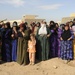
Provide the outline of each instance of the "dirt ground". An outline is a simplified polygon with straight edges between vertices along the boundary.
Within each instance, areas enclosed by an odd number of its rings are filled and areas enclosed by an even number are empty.
[[[8,63],[0,64],[0,75],[75,75],[75,60],[72,61],[67,64],[66,65],[65,61],[62,60],[57,58],[53,58],[55,59],[51,59],[47,61],[43,61],[36,64],[32,66],[32,65],[23,66],[16,63],[17,62],[12,62]]]

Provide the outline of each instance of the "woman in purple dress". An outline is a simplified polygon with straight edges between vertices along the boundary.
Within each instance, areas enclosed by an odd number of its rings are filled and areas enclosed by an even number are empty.
[[[56,25],[54,22],[55,21],[50,21],[49,27],[51,32],[50,39],[50,57],[53,58],[58,56],[58,37]]]
[[[56,25],[57,35],[58,47],[57,45],[58,54],[58,58],[60,58],[61,51],[60,50],[60,42],[61,42],[60,38],[62,33],[62,30],[59,26],[57,22]]]

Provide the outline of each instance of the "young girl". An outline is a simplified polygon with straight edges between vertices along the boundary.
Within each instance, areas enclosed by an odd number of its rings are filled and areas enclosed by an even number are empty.
[[[35,45],[36,47],[36,42],[35,35],[34,34],[30,34],[30,40],[28,42],[28,47],[29,57],[30,65],[34,65],[35,63],[35,54],[36,50]]]

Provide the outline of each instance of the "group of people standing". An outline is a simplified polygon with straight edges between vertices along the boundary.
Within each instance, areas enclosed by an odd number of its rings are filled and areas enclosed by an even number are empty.
[[[75,41],[74,37],[75,33],[75,19],[72,21],[68,22],[65,24],[63,24],[59,26],[58,23],[53,22],[55,21],[50,21],[50,23],[48,26],[47,23],[44,21],[40,22],[42,23],[37,22],[39,23],[34,23],[34,21],[31,25],[30,23],[31,28],[29,28],[27,22],[23,23],[22,23],[18,26],[17,22],[13,22],[12,27],[11,29],[11,27],[9,22],[8,22],[5,24],[0,25],[0,58],[2,61],[9,62],[14,61],[20,64],[21,65],[25,65],[29,63],[30,61],[30,65],[34,65],[35,63],[36,58],[37,60],[42,61],[48,60],[48,59],[57,57],[67,61],[68,63],[71,59],[72,61],[75,57]]]

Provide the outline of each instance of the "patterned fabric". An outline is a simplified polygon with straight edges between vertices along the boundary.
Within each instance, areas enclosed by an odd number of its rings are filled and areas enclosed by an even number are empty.
[[[58,55],[58,35],[53,31],[55,30],[51,30],[52,34],[51,34],[49,42],[50,42],[50,56],[51,58],[59,56]]]
[[[61,43],[60,39],[62,32],[62,31],[59,27],[58,29],[58,56],[60,59],[60,54],[61,56],[60,51],[60,41]]]
[[[73,58],[73,54],[72,45],[72,41],[61,41],[61,58],[67,60],[72,60]]]
[[[75,60],[75,37],[73,41],[73,46],[74,58]]]

